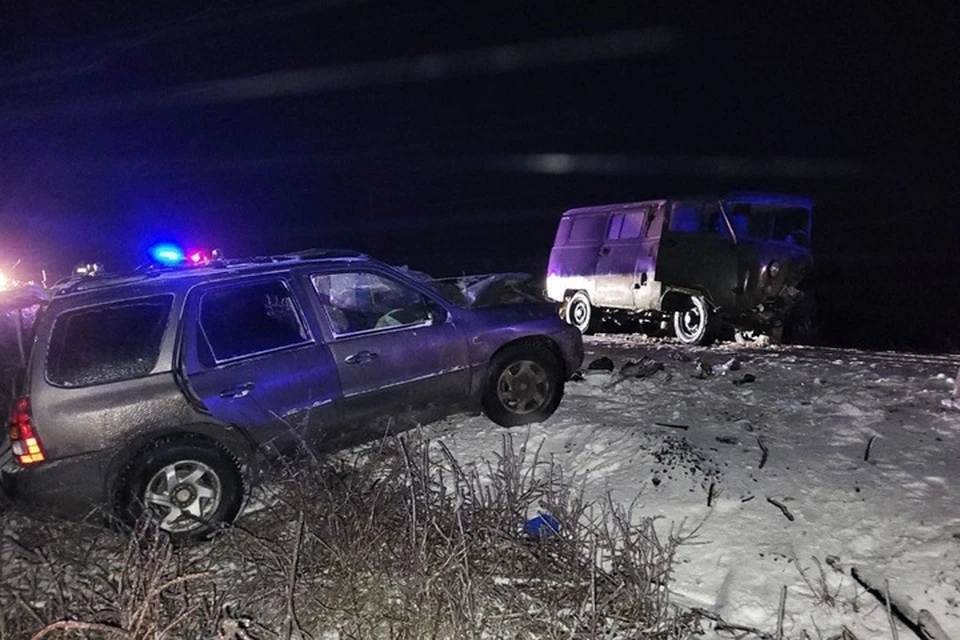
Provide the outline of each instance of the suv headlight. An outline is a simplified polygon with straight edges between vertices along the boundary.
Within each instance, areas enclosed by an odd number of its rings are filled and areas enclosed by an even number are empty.
[[[776,279],[780,274],[781,270],[781,266],[778,261],[774,260],[769,263],[767,268],[767,272],[770,278]]]

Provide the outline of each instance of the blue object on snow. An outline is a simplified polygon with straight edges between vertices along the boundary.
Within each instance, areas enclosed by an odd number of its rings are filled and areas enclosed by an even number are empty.
[[[538,537],[549,537],[556,534],[560,529],[560,524],[552,515],[545,513],[541,513],[540,515],[527,521],[524,527],[524,532],[530,535]]]

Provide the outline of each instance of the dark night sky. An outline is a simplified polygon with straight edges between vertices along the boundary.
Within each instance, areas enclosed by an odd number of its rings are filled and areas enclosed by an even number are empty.
[[[569,207],[677,194],[758,187],[808,194],[820,203],[814,239],[823,267],[823,310],[835,343],[940,348],[960,344],[960,260],[957,255],[960,166],[960,21],[957,3],[927,6],[845,3],[603,3],[539,1],[291,0],[284,2],[94,2],[0,1],[0,268],[21,257],[25,268],[63,271],[83,259],[129,266],[155,239],[172,238],[238,255],[325,245],[347,246],[439,273],[496,269],[543,270],[558,215]]]

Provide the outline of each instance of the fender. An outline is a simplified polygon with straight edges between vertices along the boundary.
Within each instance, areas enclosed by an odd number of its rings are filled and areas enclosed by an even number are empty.
[[[106,480],[105,495],[108,500],[111,511],[115,510],[119,493],[122,488],[119,484],[123,472],[136,458],[145,447],[160,439],[173,436],[199,436],[224,447],[241,463],[245,482],[248,484],[263,471],[266,460],[266,452],[260,448],[241,430],[229,424],[214,422],[197,422],[168,428],[159,428],[129,440],[119,447],[116,454],[112,456],[105,476]]]

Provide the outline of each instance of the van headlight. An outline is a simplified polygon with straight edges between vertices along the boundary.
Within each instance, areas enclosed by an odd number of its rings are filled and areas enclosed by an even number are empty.
[[[780,275],[781,267],[780,263],[775,260],[769,263],[767,268],[767,272],[770,278],[776,279]]]

